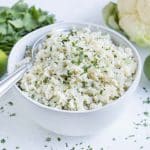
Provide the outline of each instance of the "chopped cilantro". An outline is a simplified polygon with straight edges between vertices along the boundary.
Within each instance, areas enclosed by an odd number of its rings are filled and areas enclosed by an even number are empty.
[[[83,53],[84,55],[83,51],[80,51],[78,60],[77,64],[80,65],[82,62],[84,57]]]
[[[65,143],[65,146],[68,147],[68,143]]]
[[[143,149],[145,147],[141,146],[140,145],[140,149]]]
[[[83,66],[84,73],[86,73],[90,67],[91,66]]]
[[[16,146],[16,149],[20,149],[20,147]]]
[[[16,113],[13,113],[9,115],[11,117],[16,116]]]
[[[127,137],[135,137],[135,135],[130,135]]]
[[[59,137],[56,138],[58,139],[56,140],[61,141],[61,138]]]
[[[4,138],[0,140],[0,141],[3,145],[6,141]]]
[[[82,81],[82,86],[83,88],[87,87],[87,82],[86,81]]]
[[[46,139],[47,142],[51,141],[51,139],[52,138],[48,137]]]
[[[146,116],[149,116],[149,112],[144,112],[145,117]]]
[[[150,104],[150,97],[147,97],[147,99],[143,101],[143,104]]]
[[[11,107],[13,104],[13,102],[9,101],[8,103]]]

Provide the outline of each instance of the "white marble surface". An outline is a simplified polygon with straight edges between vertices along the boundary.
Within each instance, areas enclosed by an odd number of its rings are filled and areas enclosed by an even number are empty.
[[[75,146],[75,150],[80,150],[83,146],[86,150],[90,144],[93,148],[93,150],[99,150],[103,147],[103,150],[140,150],[138,149],[149,150],[150,148],[150,139],[146,139],[146,137],[150,137],[150,116],[144,116],[143,112],[150,112],[150,104],[143,104],[143,102],[150,94],[150,83],[146,80],[144,75],[142,75],[142,79],[140,84],[137,90],[131,98],[130,96],[131,101],[128,108],[126,110],[120,117],[117,121],[112,124],[107,128],[100,132],[98,135],[90,137],[66,137],[55,134],[42,128],[33,122],[30,117],[23,113],[22,110],[23,106],[16,94],[12,94],[12,89],[4,96],[0,100],[0,108],[5,107],[0,111],[0,150],[4,148],[8,150],[15,150],[17,146],[21,150],[68,150]],[[104,6],[110,0],[46,0],[24,0],[31,5],[35,5],[56,14],[58,21],[83,21],[96,23],[103,24],[102,19],[101,10]],[[0,6],[6,5],[12,5],[16,0],[0,0]],[[138,49],[143,61],[145,57],[149,52],[148,50]],[[138,129],[134,129],[137,127],[134,123],[139,123],[142,119],[146,119],[146,127],[143,125],[139,125]],[[46,138],[51,136],[51,141],[47,143]],[[143,91],[143,86],[148,88],[148,92]],[[13,102],[13,105],[8,104],[9,100]],[[61,137],[61,141],[59,142],[56,137]],[[1,139],[5,138],[6,142],[4,144]],[[69,147],[67,149],[65,145],[66,141]],[[15,116],[11,116],[9,115],[15,113]],[[84,143],[80,145],[81,141]],[[76,146],[77,143],[80,146]],[[46,145],[49,147],[44,147]],[[115,140],[112,139],[115,138]]]

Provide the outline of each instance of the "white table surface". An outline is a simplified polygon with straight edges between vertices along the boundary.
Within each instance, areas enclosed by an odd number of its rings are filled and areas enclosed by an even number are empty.
[[[150,82],[147,81],[144,75],[142,75],[142,79],[139,86],[137,90],[131,98],[130,96],[131,101],[125,112],[122,114],[118,120],[102,131],[97,135],[89,137],[69,137],[61,136],[46,130],[42,128],[33,122],[27,115],[22,112],[22,108],[21,101],[16,97],[18,96],[12,93],[12,89],[4,96],[0,98],[0,108],[5,107],[0,112],[0,150],[4,148],[8,150],[16,150],[18,146],[20,150],[68,150],[75,146],[75,150],[79,150],[83,147],[86,150],[89,144],[95,150],[109,150],[137,150],[141,149],[146,150],[150,150],[150,116],[144,116],[143,112],[150,112],[150,104],[143,104],[143,102],[150,94]],[[101,11],[105,4],[109,2],[109,0],[25,0],[28,4],[37,6],[54,13],[58,21],[82,21],[103,24]],[[10,6],[17,0],[0,0],[0,6]],[[150,51],[137,48],[141,55],[143,61]],[[139,123],[142,119],[146,119],[147,126],[141,125],[136,129],[137,126],[133,123]],[[46,137],[51,137],[51,142],[46,141]],[[13,102],[13,105],[8,104],[9,100]],[[64,147],[66,142],[68,143],[68,148]],[[148,91],[143,90],[143,87],[146,87]],[[59,137],[61,137],[61,141],[56,140]],[[1,141],[4,137],[5,143]],[[10,115],[15,113],[15,116],[10,116]],[[77,143],[80,146],[76,146]],[[80,145],[81,141],[83,144]],[[47,145],[47,147],[44,146]]]

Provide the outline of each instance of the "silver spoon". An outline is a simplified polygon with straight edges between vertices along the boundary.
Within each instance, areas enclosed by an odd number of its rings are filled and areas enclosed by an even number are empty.
[[[35,42],[32,48],[32,58],[30,62],[25,64],[17,69],[17,70],[12,73],[8,75],[1,81],[0,82],[0,98],[3,95],[12,87],[23,77],[24,73],[28,71],[32,66],[35,58],[35,55],[38,49],[38,47],[42,40],[44,40],[44,37],[46,36],[44,36],[42,37]]]

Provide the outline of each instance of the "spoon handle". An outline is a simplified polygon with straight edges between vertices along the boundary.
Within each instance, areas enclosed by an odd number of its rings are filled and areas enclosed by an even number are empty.
[[[16,82],[20,80],[24,74],[29,68],[31,65],[32,64],[26,64],[24,65],[19,68],[14,72],[5,77],[1,82],[0,80],[0,97],[6,93],[15,83],[16,85]]]

